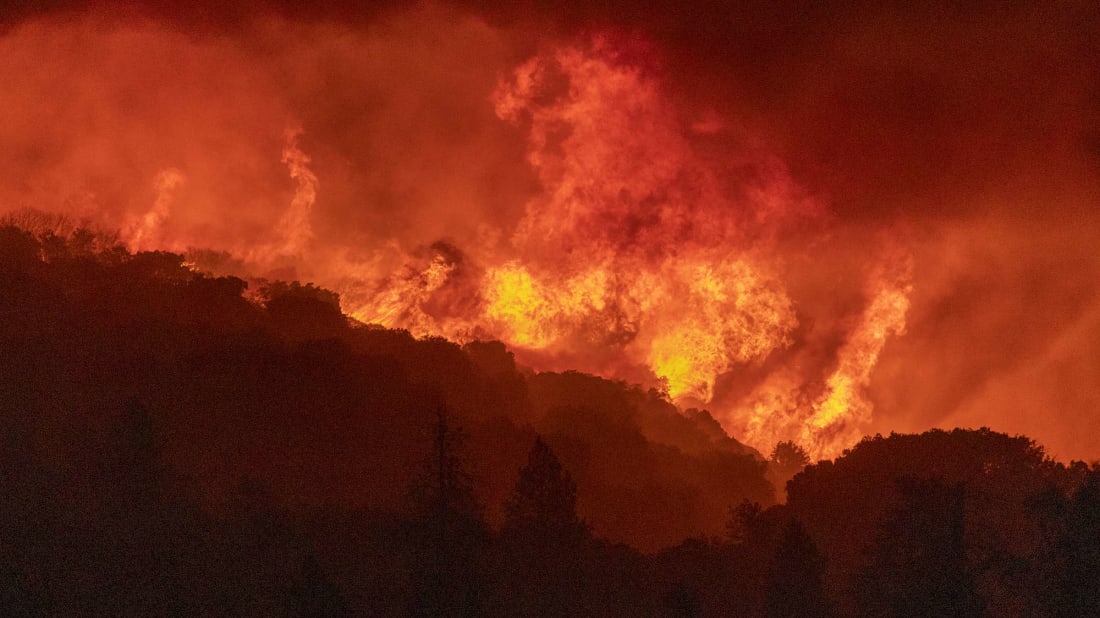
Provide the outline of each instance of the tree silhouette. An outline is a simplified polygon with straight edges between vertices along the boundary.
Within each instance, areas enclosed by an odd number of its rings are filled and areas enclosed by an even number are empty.
[[[793,441],[783,441],[776,444],[769,459],[770,462],[785,471],[798,470],[809,464],[810,460],[809,456],[805,449]]]
[[[977,594],[974,579],[967,565],[964,538],[964,489],[960,484],[948,485],[942,481],[907,477],[897,480],[901,494],[901,504],[886,520],[875,543],[871,562],[858,581],[861,615],[910,617],[927,616],[981,616],[984,612],[984,604]]]
[[[765,594],[765,616],[777,618],[815,618],[831,615],[830,605],[823,591],[823,581],[825,562],[811,539],[797,520],[791,520],[784,529],[768,575]]]
[[[456,517],[480,517],[480,510],[473,495],[472,480],[465,468],[460,454],[466,439],[463,429],[452,425],[448,409],[441,405],[436,408],[432,434],[432,446],[431,455],[425,462],[425,468],[413,488],[413,499],[420,514],[430,516],[442,524],[441,532],[445,532],[446,524]]]
[[[1053,521],[1048,523],[1049,532],[1039,553],[1043,579],[1043,587],[1040,593],[1050,615],[1059,617],[1100,615],[1100,587],[1096,586],[1100,578],[1100,467],[1093,466],[1077,489],[1067,498],[1060,494],[1053,498],[1054,504],[1048,505],[1048,515],[1053,515]]]
[[[347,328],[347,320],[340,311],[338,295],[309,284],[303,286],[297,283],[287,284],[276,282],[263,287],[258,294],[266,299],[265,306],[268,313],[278,330],[294,340],[311,340],[335,337]]]
[[[588,538],[588,526],[576,514],[576,485],[555,454],[541,437],[537,437],[510,497],[505,504],[505,520],[501,531],[502,561],[502,577],[506,591],[503,613],[548,616],[574,616],[579,610],[575,603],[585,584],[583,573],[583,544]]]
[[[810,463],[809,455],[802,447],[793,441],[784,441],[776,444],[769,459],[767,477],[775,488],[777,499],[782,499],[786,492],[785,487],[787,482]]]
[[[460,454],[465,437],[460,428],[452,426],[447,408],[441,405],[436,408],[436,418],[433,428],[431,457],[427,460],[424,472],[413,488],[415,508],[413,538],[414,551],[413,562],[414,594],[412,614],[425,616],[462,616],[478,614],[481,606],[483,555],[488,535],[473,493],[471,477],[465,470]]]
[[[518,534],[546,543],[573,545],[586,531],[586,526],[578,517],[576,511],[576,485],[557,457],[541,437],[537,437],[528,457],[528,462],[521,471],[513,492],[505,506],[504,534]]]
[[[898,479],[906,477],[939,479],[944,486],[962,485],[965,489],[966,557],[991,612],[1011,612],[1013,607],[1029,607],[1028,591],[1019,573],[1035,550],[1039,533],[1037,517],[1030,506],[1037,495],[1053,483],[1061,488],[1069,486],[1065,468],[1050,461],[1038,445],[1024,436],[1010,436],[982,428],[978,430],[933,430],[920,434],[894,434],[866,438],[838,459],[810,464],[788,484],[788,506],[829,560],[827,582],[830,594],[845,612],[856,603],[855,595],[864,593],[853,584],[874,552],[885,522],[897,516],[897,508],[919,498],[903,499]]]
[[[743,543],[758,539],[761,535],[764,527],[763,508],[759,503],[745,499],[735,507],[729,508],[729,517],[726,524],[727,538],[734,543]]]

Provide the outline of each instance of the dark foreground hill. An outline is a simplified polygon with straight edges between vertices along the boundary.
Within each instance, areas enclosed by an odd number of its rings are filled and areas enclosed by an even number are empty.
[[[837,460],[810,466],[787,485],[788,505],[774,506],[772,479],[784,480],[801,465],[779,449],[771,462],[725,435],[707,412],[681,413],[657,394],[579,373],[535,373],[518,367],[500,342],[458,344],[355,323],[341,314],[334,294],[308,285],[205,276],[188,268],[179,254],[129,252],[86,230],[32,231],[10,226],[0,229],[0,609],[4,615],[978,615],[1096,615],[1100,556],[1100,482],[1094,469],[1051,462],[1032,441],[981,430],[868,439]]]

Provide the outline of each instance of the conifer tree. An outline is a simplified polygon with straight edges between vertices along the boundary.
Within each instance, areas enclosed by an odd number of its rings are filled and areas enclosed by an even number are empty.
[[[578,517],[576,511],[576,485],[557,457],[541,438],[537,437],[511,496],[505,506],[506,516],[504,528],[506,533],[516,533],[546,542],[571,543],[579,539],[586,529],[585,525]]]
[[[452,425],[447,409],[439,405],[433,427],[431,456],[426,462],[424,473],[414,487],[415,516],[413,570],[415,596],[411,613],[418,616],[467,616],[480,614],[483,570],[482,561],[488,537],[473,491],[471,476],[466,472],[460,453],[465,438],[461,428]]]
[[[585,541],[588,537],[587,525],[576,514],[576,484],[551,449],[540,437],[536,439],[511,495],[505,505],[505,520],[501,536],[501,575],[504,592],[500,611],[507,615],[570,616],[589,612],[578,604],[585,596]]]

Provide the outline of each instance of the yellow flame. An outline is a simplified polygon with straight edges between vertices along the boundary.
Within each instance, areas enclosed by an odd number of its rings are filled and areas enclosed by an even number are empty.
[[[874,410],[865,390],[870,385],[873,371],[889,337],[903,334],[911,290],[911,256],[899,251],[887,252],[874,256],[875,264],[865,283],[867,302],[835,356],[835,365],[824,379],[819,392],[812,388],[813,375],[803,373],[796,354],[785,366],[771,370],[755,388],[730,408],[717,415],[728,429],[742,440],[763,451],[784,440],[796,440],[815,458],[834,457],[861,437]],[[812,369],[817,363],[811,352],[807,361]]]
[[[814,406],[812,415],[803,427],[802,440],[817,456],[835,456],[843,444],[850,444],[858,439],[871,415],[872,406],[863,392],[870,383],[872,373],[888,337],[904,333],[912,285],[911,281],[912,269],[911,257],[907,255],[894,264],[887,262],[876,269],[870,280],[873,297],[863,314],[862,319],[838,353],[837,367],[827,380],[825,392]]]
[[[364,300],[349,306],[349,298],[344,299],[345,308],[352,317],[362,322],[393,328],[404,328],[417,336],[440,334],[434,320],[423,311],[422,306],[435,292],[446,283],[455,266],[436,254],[423,269],[407,266],[412,272],[392,276]]]
[[[501,324],[504,330],[502,334],[517,345],[534,348],[544,348],[556,339],[549,326],[556,316],[548,300],[546,292],[524,267],[514,262],[488,272],[485,284],[486,308],[486,317]]]
[[[773,351],[790,345],[789,334],[798,324],[793,307],[780,282],[767,275],[762,268],[744,259],[720,260],[701,255],[675,258],[669,261],[664,282],[667,289],[657,296],[664,301],[654,308],[645,326],[658,331],[651,343],[647,359],[656,374],[667,381],[669,395],[674,398],[690,396],[706,402],[710,399],[715,378],[737,365],[761,360]]]
[[[697,321],[683,323],[674,330],[659,335],[651,344],[648,361],[655,373],[666,381],[669,395],[674,398],[692,396],[705,401],[710,398],[712,378],[725,369],[727,364],[720,335]]]

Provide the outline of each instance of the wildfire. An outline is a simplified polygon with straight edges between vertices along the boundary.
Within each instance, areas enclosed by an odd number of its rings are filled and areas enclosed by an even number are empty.
[[[162,229],[165,220],[169,217],[174,193],[179,186],[184,182],[184,176],[178,169],[168,168],[159,172],[154,179],[154,188],[157,194],[154,204],[151,209],[130,226],[125,233],[127,244],[131,251],[153,250],[164,247],[165,241]]]
[[[905,317],[909,307],[909,296],[912,290],[911,277],[912,264],[906,255],[892,270],[880,265],[869,281],[873,297],[860,322],[838,353],[837,367],[827,380],[825,394],[813,407],[813,414],[803,427],[802,438],[812,451],[821,454],[830,453],[836,442],[851,444],[861,436],[861,428],[870,420],[871,405],[861,393],[869,384],[871,375],[888,336],[904,334]]]
[[[832,13],[801,16],[798,28],[726,38],[693,19],[670,22],[580,10],[558,19],[430,2],[393,10],[270,11],[260,6],[221,15],[154,10],[80,12],[30,8],[2,21],[0,72],[2,82],[0,218],[38,225],[91,225],[135,251],[174,251],[199,270],[252,280],[299,280],[338,292],[343,311],[360,321],[453,340],[500,339],[523,365],[542,372],[574,369],[664,391],[681,409],[704,408],[734,437],[768,453],[779,440],[794,440],[818,456],[838,454],[861,432],[918,431],[933,426],[989,426],[1035,436],[1061,457],[1092,458],[1100,444],[1087,429],[1099,397],[1087,370],[1099,338],[1083,334],[1053,362],[1048,351],[1087,312],[1100,263],[1092,238],[1097,237],[1094,79],[1079,40],[1058,31],[1069,14],[1057,9],[1038,31],[1029,11],[1001,11],[936,34],[932,54],[924,30],[898,38],[892,11],[837,29]],[[975,35],[990,41],[980,54],[969,53]],[[1033,410],[1058,410],[1054,424]]]
[[[797,363],[816,327],[789,282],[784,239],[790,230],[827,226],[824,208],[796,185],[776,157],[749,147],[720,158],[700,152],[700,140],[734,141],[730,122],[711,110],[691,115],[673,105],[643,47],[625,55],[616,39],[597,37],[588,44],[565,46],[542,53],[501,76],[484,103],[502,127],[511,126],[524,140],[526,163],[538,184],[511,222],[479,221],[479,235],[494,242],[397,238],[361,247],[326,242],[325,209],[324,175],[302,145],[303,128],[296,123],[282,133],[281,162],[289,179],[289,202],[270,204],[264,239],[243,233],[215,248],[229,254],[233,274],[306,278],[340,293],[344,311],[361,321],[454,340],[501,339],[534,368],[568,368],[630,379],[661,390],[682,406],[707,406],[732,435],[766,452],[779,440],[797,439],[818,456],[833,456],[859,436],[872,412],[864,391],[888,337],[903,333],[911,288],[908,261],[885,258],[867,279],[866,303],[844,322],[853,321],[829,360],[807,368]],[[212,229],[176,219],[205,198],[199,171],[166,164],[155,174],[153,206],[124,222],[123,237],[132,250],[210,246],[195,230]],[[742,374],[759,375],[751,389],[733,396],[720,386],[724,378]]]
[[[302,132],[300,126],[285,130],[285,145],[282,152],[282,162],[287,165],[290,176],[296,183],[295,193],[290,206],[277,225],[276,232],[283,240],[280,252],[287,255],[296,255],[302,253],[313,236],[310,218],[310,214],[316,199],[318,181],[316,176],[309,168],[310,158],[298,147],[298,139]]]
[[[694,154],[689,133],[653,79],[637,66],[619,60],[611,44],[598,39],[590,49],[566,48],[528,60],[498,86],[494,99],[498,116],[528,131],[528,161],[542,182],[543,192],[529,202],[502,261],[488,255],[478,278],[459,277],[458,265],[442,256],[412,259],[400,274],[386,278],[373,297],[353,310],[358,319],[459,339],[486,336],[505,340],[523,357],[524,349],[546,354],[567,353],[571,359],[604,358],[610,348],[623,366],[645,367],[674,401],[714,405],[714,386],[721,376],[760,365],[771,356],[786,354],[800,325],[797,309],[784,284],[781,255],[773,243],[787,222],[817,218],[819,205],[801,197],[774,159],[763,158],[759,174],[737,193],[722,190],[719,170]],[[836,354],[835,367],[825,378],[804,375],[781,363],[745,399],[715,413],[735,435],[764,450],[781,439],[798,439],[817,456],[832,456],[858,438],[872,411],[863,393],[887,337],[902,333],[911,285],[907,257],[877,268],[868,281],[868,305]],[[461,290],[469,299],[462,310],[442,309],[435,298]],[[607,372],[606,366],[578,368]]]

